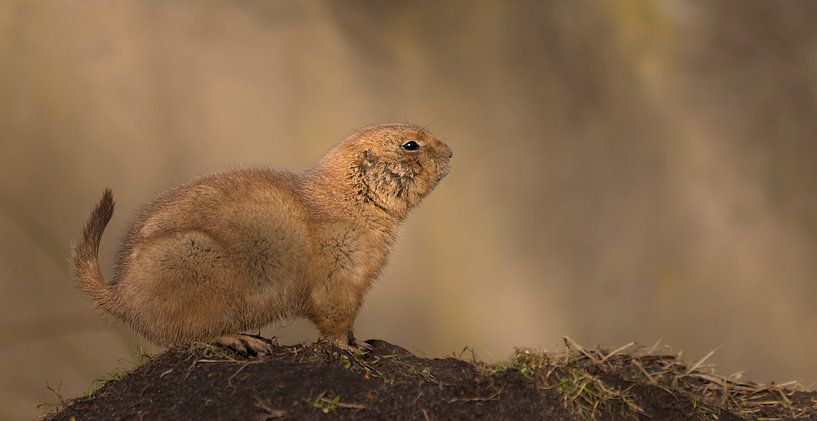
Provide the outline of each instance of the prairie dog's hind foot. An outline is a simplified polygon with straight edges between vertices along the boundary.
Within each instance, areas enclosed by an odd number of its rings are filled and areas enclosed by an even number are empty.
[[[212,340],[211,343],[231,350],[237,353],[249,356],[258,356],[263,354],[272,355],[272,349],[270,340],[261,336],[246,334],[234,334],[232,335],[226,335],[218,337]]]

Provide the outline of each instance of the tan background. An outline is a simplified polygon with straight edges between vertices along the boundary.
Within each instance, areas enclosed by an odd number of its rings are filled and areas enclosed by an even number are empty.
[[[129,364],[134,350],[147,345],[118,326],[109,326],[71,285],[67,273],[68,246],[103,187],[112,186],[119,205],[103,242],[102,259],[109,272],[113,247],[133,211],[163,189],[196,175],[236,165],[263,165],[302,170],[353,129],[375,122],[407,120],[430,127],[455,150],[454,171],[410,218],[387,271],[370,295],[356,326],[359,337],[388,339],[424,355],[445,355],[471,345],[484,359],[505,358],[514,346],[557,347],[565,333],[583,343],[615,347],[633,340],[650,345],[659,338],[694,359],[723,344],[713,359],[724,373],[746,369],[753,380],[817,381],[817,142],[817,3],[748,1],[497,1],[421,2],[4,0],[0,2],[0,419],[32,418],[37,403],[55,403],[46,382],[71,397],[84,393],[92,378]],[[315,338],[314,328],[298,320],[288,327],[263,330],[288,342]]]

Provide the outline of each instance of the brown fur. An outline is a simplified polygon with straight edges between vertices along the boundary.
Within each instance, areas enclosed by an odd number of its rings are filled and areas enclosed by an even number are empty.
[[[165,193],[145,209],[133,223],[119,251],[114,280],[110,285],[102,278],[97,260],[100,237],[113,212],[112,194],[108,189],[91,215],[73,252],[77,285],[91,297],[99,309],[131,326],[152,341],[166,346],[204,340],[258,328],[284,317],[306,316],[316,324],[323,335],[343,345],[352,345],[352,326],[365,294],[384,267],[398,228],[410,210],[448,173],[451,150],[425,130],[407,123],[366,127],[345,139],[312,168],[300,175],[265,169],[237,170],[199,178]],[[405,151],[400,146],[409,139],[422,145],[418,151]]]

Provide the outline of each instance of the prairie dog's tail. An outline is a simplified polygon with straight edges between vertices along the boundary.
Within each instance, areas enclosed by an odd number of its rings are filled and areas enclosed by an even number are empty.
[[[98,308],[109,314],[115,314],[114,292],[102,276],[98,262],[98,251],[102,235],[105,228],[112,216],[114,208],[114,203],[111,190],[106,188],[102,197],[91,213],[83,229],[82,236],[73,247],[74,284],[89,296]]]

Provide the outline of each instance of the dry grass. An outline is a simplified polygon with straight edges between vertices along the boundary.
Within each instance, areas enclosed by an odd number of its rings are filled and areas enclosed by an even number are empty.
[[[543,392],[554,391],[560,395],[564,405],[588,420],[611,415],[627,419],[636,419],[645,414],[645,402],[639,395],[646,388],[661,389],[675,399],[685,400],[689,404],[690,418],[707,419],[718,419],[721,414],[728,413],[745,419],[762,420],[780,420],[799,419],[817,416],[817,400],[800,385],[795,382],[780,384],[760,384],[741,380],[742,373],[725,376],[716,374],[712,366],[705,364],[715,350],[691,364],[681,359],[682,353],[674,353],[666,347],[659,348],[657,344],[650,348],[636,347],[633,342],[612,351],[587,349],[565,336],[565,348],[558,352],[547,353],[518,348],[508,362],[492,365],[483,365],[482,371],[497,372],[510,368],[534,379]]]

